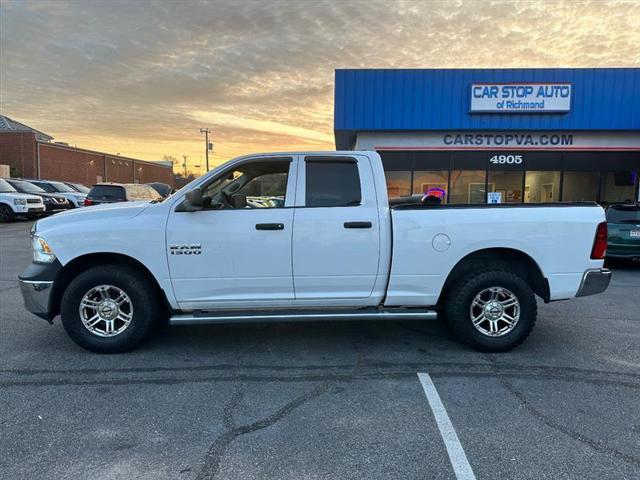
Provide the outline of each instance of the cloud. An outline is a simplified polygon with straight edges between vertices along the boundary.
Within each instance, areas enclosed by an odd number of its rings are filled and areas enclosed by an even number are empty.
[[[583,2],[439,1],[237,1],[118,1],[100,2],[72,1],[1,1],[0,109],[4,113],[71,143],[154,159],[164,154],[202,156],[202,141],[198,128],[213,126],[219,158],[257,150],[279,150],[285,148],[333,148],[333,81],[335,68],[362,67],[416,68],[586,66],[638,66],[640,62],[640,15],[636,1]]]
[[[274,134],[282,134],[312,142],[316,142],[320,144],[325,144],[333,142],[333,136],[327,133],[277,122],[240,117],[232,114],[224,113],[213,113],[205,111],[196,111],[191,113],[191,116],[202,124],[219,125],[246,130]]]

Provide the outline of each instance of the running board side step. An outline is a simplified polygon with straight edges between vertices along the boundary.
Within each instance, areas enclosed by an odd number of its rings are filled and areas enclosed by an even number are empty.
[[[333,311],[311,311],[307,310],[299,311],[284,310],[278,311],[260,311],[250,312],[246,311],[230,312],[197,312],[177,314],[170,316],[169,325],[233,324],[238,323],[315,321],[379,320],[437,320],[437,313],[433,310],[414,309],[382,310],[371,310]]]

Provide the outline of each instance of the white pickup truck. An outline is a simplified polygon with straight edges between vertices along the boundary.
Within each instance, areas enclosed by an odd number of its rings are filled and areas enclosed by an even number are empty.
[[[533,329],[537,312],[536,295],[546,302],[603,292],[608,286],[611,272],[603,268],[607,234],[603,209],[595,204],[511,205],[443,205],[424,203],[389,204],[381,159],[376,152],[347,151],[262,154],[233,159],[194,181],[161,203],[133,202],[111,204],[62,213],[37,222],[32,229],[33,262],[19,278],[26,308],[51,322],[60,313],[63,326],[73,340],[86,349],[98,352],[120,352],[136,346],[148,333],[154,322],[169,320],[171,325],[240,322],[367,319],[433,319],[442,314],[459,339],[482,351],[505,351],[521,343]]]

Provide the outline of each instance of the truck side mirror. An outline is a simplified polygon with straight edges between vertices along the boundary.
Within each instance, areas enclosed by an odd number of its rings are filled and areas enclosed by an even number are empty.
[[[190,205],[194,207],[202,207],[203,203],[203,199],[202,192],[201,188],[196,188],[186,193],[185,198]]]
[[[203,202],[202,188],[196,188],[187,192],[184,199],[176,208],[176,212],[192,212],[202,210],[204,201]]]
[[[247,198],[245,194],[234,194],[231,198],[231,202],[234,208],[237,209],[242,209],[247,207]]]

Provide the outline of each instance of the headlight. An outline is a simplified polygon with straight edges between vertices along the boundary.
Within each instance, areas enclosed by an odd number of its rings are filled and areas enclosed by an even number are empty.
[[[33,234],[32,241],[33,261],[36,263],[49,263],[53,262],[56,258],[47,242],[43,238]]]
[[[15,200],[14,198],[14,204],[17,205],[25,205],[27,204],[27,200],[25,199],[16,198]]]
[[[46,197],[43,198],[43,203],[46,204],[51,204],[53,202],[52,198]]]

